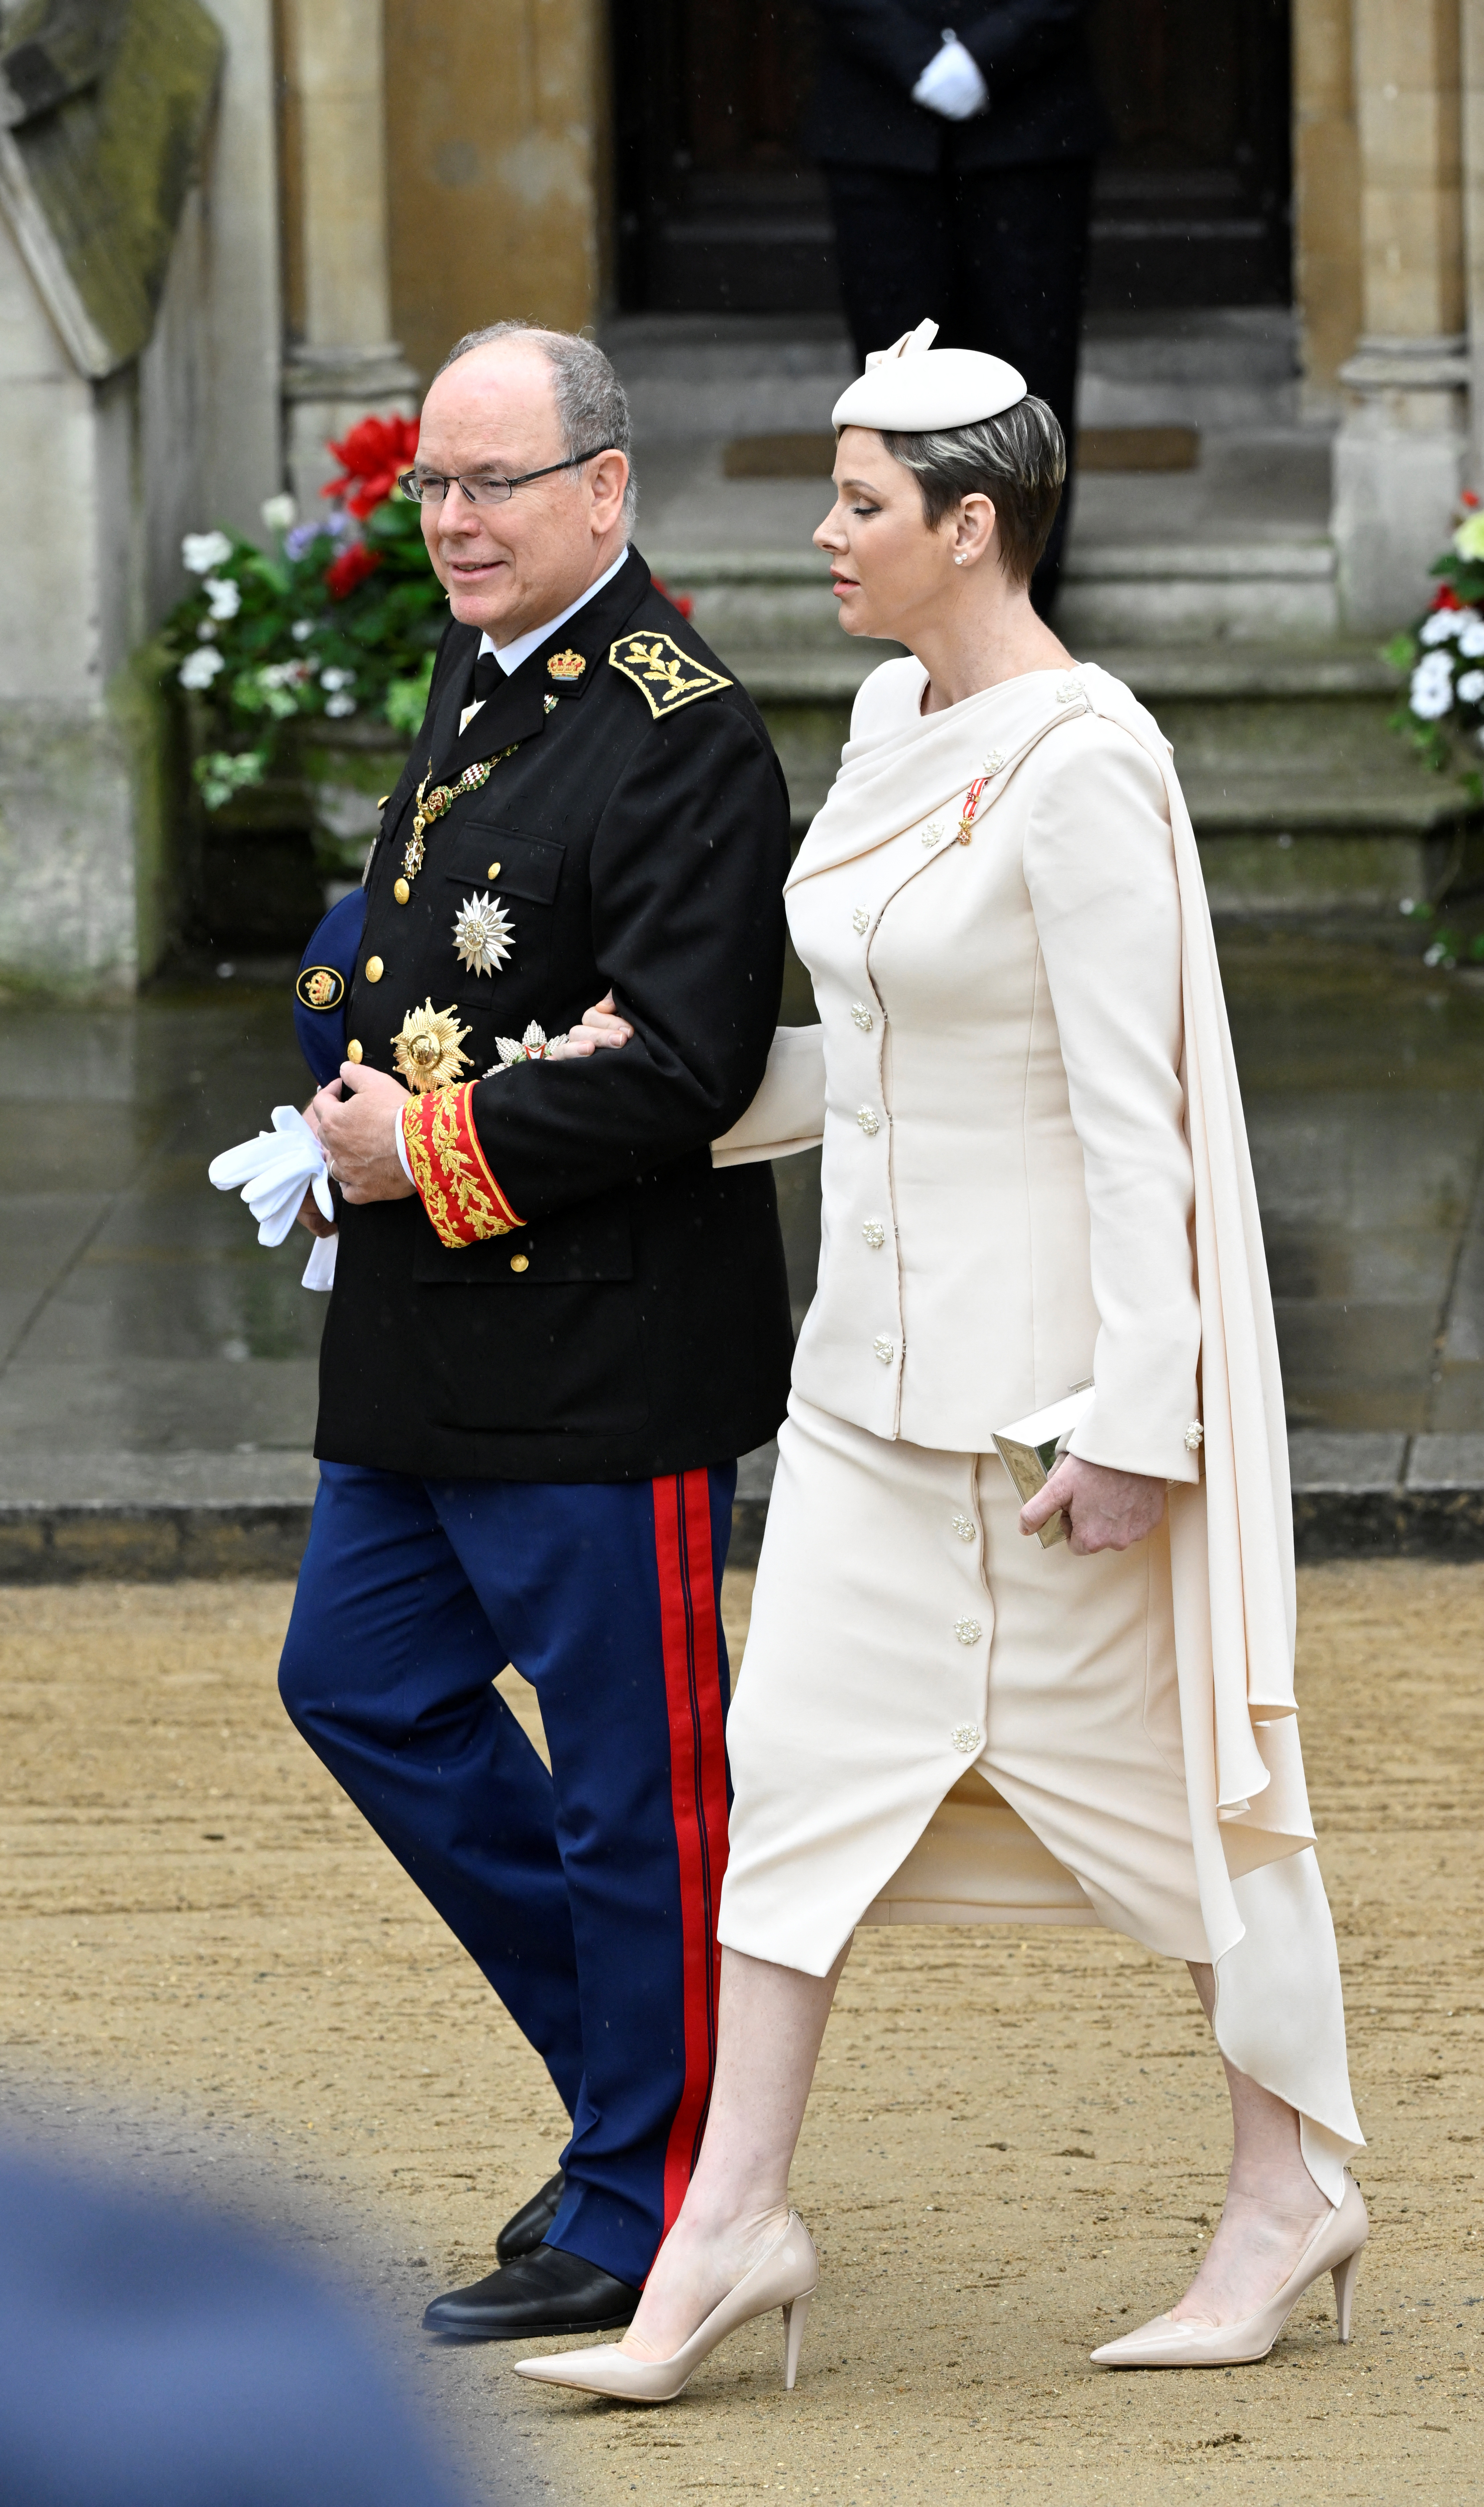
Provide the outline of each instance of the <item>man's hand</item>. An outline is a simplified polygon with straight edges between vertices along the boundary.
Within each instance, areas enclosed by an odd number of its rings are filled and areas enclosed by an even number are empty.
[[[1060,1509],[1068,1517],[1068,1546],[1077,1555],[1090,1555],[1105,1549],[1125,1550],[1147,1537],[1164,1518],[1167,1487],[1163,1479],[1108,1469],[1067,1454],[1042,1487],[1021,1509],[1020,1526],[1023,1535],[1034,1534]]]
[[[322,1141],[332,1179],[340,1185],[345,1200],[352,1205],[409,1197],[413,1191],[396,1152],[394,1127],[410,1093],[390,1074],[346,1062],[342,1067],[340,1079],[318,1093],[307,1112],[307,1119]]]
[[[581,1022],[571,1028],[557,1049],[561,1058],[585,1058],[600,1047],[618,1049],[632,1039],[633,1028],[616,1011],[611,990],[603,999],[586,1012]]]
[[[322,1239],[330,1237],[336,1233],[335,1223],[325,1218],[314,1199],[313,1190],[311,1186],[307,1191],[296,1217],[296,1223],[305,1227],[312,1236]]]

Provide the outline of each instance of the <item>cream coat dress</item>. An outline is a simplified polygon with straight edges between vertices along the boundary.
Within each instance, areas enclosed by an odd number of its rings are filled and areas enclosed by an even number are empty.
[[[787,884],[790,931],[814,983],[820,1026],[779,1033],[759,1098],[712,1154],[723,1164],[824,1144],[819,1288],[803,1327],[729,1741],[737,1800],[718,1931],[724,1945],[823,1975],[859,1921],[1104,1922],[1170,1955],[1215,1962],[1217,2040],[1233,2062],[1298,2108],[1310,2169],[1337,2202],[1344,2160],[1361,2144],[1349,2088],[1335,1939],[1314,1849],[1293,1700],[1293,1564],[1282,1392],[1254,1191],[1199,859],[1167,743],[1126,687],[1094,667],[1028,674],[924,718],[921,664],[887,662],[861,688],[839,776]],[[1078,1456],[1170,1482],[1168,1524],[1130,1551],[1086,1558],[1026,1539],[992,1433],[1091,1379],[1095,1397],[1071,1442]]]

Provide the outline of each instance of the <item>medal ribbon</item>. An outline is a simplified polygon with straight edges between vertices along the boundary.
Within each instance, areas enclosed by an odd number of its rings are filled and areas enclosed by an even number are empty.
[[[969,787],[957,833],[957,841],[965,846],[971,842],[973,820],[981,796],[990,777],[981,775]]]

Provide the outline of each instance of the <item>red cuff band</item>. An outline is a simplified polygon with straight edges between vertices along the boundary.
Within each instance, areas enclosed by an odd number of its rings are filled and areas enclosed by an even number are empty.
[[[508,1233],[524,1224],[510,1205],[485,1159],[473,1119],[470,1102],[475,1082],[413,1095],[402,1111],[402,1127],[415,1184],[441,1242],[452,1249]]]

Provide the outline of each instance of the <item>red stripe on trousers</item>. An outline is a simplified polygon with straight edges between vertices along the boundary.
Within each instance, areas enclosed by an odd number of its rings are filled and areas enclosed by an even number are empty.
[[[716,1938],[717,1907],[728,1852],[725,1749],[710,1531],[708,1472],[702,1469],[653,1481],[663,1658],[670,1726],[671,1796],[679,1866],[683,1987],[683,2083],[666,2149],[662,2238],[673,2224],[688,2187],[703,2134],[714,2069],[720,1952]]]

